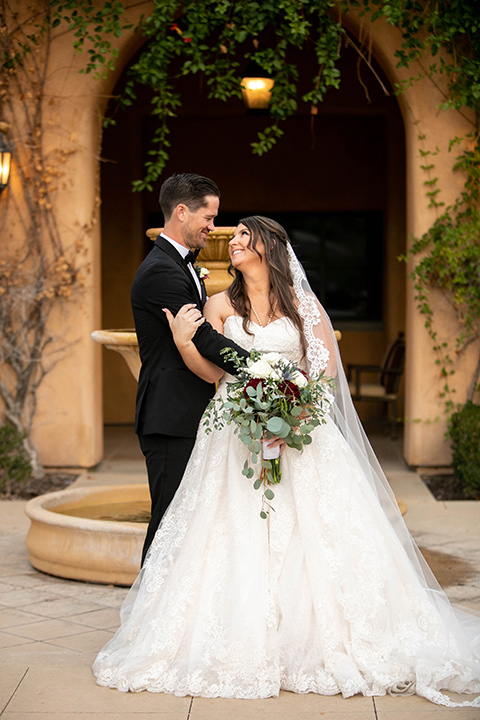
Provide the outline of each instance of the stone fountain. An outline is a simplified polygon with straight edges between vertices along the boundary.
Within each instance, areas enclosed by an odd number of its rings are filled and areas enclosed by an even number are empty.
[[[41,495],[29,501],[26,506],[26,513],[31,522],[26,542],[31,564],[43,572],[64,578],[117,585],[131,585],[139,572],[141,555],[147,524],[126,520],[116,521],[86,517],[81,515],[98,515],[94,509],[115,505],[134,506],[141,503],[149,509],[149,491],[146,483],[142,485],[97,486],[92,488],[73,488]]]

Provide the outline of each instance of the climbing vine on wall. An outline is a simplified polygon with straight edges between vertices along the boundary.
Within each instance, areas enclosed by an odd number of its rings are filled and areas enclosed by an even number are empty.
[[[182,100],[178,85],[184,75],[199,75],[209,97],[225,101],[241,97],[241,74],[248,60],[254,60],[275,79],[268,123],[252,143],[252,152],[262,156],[283,137],[283,120],[294,114],[301,103],[308,103],[313,118],[326,93],[340,86],[339,58],[346,44],[353,46],[366,64],[371,66],[368,30],[361,42],[349,35],[344,21],[351,9],[375,22],[383,20],[396,27],[403,40],[397,55],[399,67],[412,68],[412,76],[395,89],[400,93],[425,76],[444,93],[442,107],[470,113],[471,133],[469,138],[452,138],[452,151],[458,151],[457,169],[466,177],[463,193],[449,208],[441,205],[440,190],[430,175],[426,182],[427,201],[437,209],[438,219],[423,237],[413,241],[410,253],[416,263],[413,273],[419,307],[438,351],[446,396],[456,356],[479,338],[479,234],[478,195],[479,189],[480,19],[477,0],[348,0],[182,0],[155,0],[143,3],[146,12],[134,27],[129,19],[130,3],[113,0],[38,0],[27,4],[13,0],[0,0],[0,92],[3,102],[0,130],[9,136],[16,113],[22,112],[27,133],[17,150],[17,166],[25,196],[25,234],[41,261],[32,264],[26,253],[6,259],[2,279],[5,299],[8,282],[20,287],[15,275],[22,262],[28,272],[36,269],[32,307],[43,327],[30,370],[11,367],[10,383],[18,371],[20,378],[30,377],[28,393],[17,397],[30,397],[28,416],[19,429],[31,429],[36,389],[49,365],[43,363],[52,340],[47,328],[51,309],[81,283],[80,271],[63,246],[55,220],[54,188],[62,172],[63,157],[45,156],[42,144],[44,87],[51,43],[58,33],[70,32],[73,45],[84,57],[83,72],[105,75],[116,67],[118,37],[127,32],[141,33],[146,41],[132,66],[119,104],[127,106],[134,102],[139,84],[152,88],[152,114],[158,120],[143,177],[134,182],[134,190],[151,190],[167,164],[169,149],[169,121],[180,109]],[[431,298],[432,287],[443,291],[458,313],[460,331],[452,351],[437,340]],[[306,91],[299,92],[299,67],[294,60],[296,48],[310,53],[317,61]],[[22,323],[13,298],[9,306],[12,318],[3,325],[14,329],[12,337],[19,337],[15,323]],[[472,377],[471,396],[478,383],[480,367]],[[421,158],[426,169],[432,162],[432,155]],[[9,401],[18,414],[15,391]],[[34,335],[24,332],[22,337],[33,339]],[[107,116],[105,125],[115,120]]]
[[[52,27],[47,3],[21,8],[15,0],[0,0],[0,133],[12,143],[16,176],[15,191],[2,193],[0,221],[0,373],[0,398],[3,402],[5,427],[2,432],[19,443],[35,478],[41,478],[45,472],[32,437],[32,426],[37,407],[37,392],[45,377],[65,355],[69,343],[52,330],[51,315],[79,293],[84,284],[87,267],[83,259],[85,250],[84,238],[91,228],[79,226],[77,237],[70,247],[66,245],[57,221],[55,198],[59,187],[64,182],[65,166],[74,150],[57,149],[45,150],[44,134],[53,128],[47,125],[44,117],[45,85],[50,66]]]

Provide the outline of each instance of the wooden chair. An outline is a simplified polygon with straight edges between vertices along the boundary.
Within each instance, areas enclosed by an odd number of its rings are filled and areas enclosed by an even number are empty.
[[[400,332],[396,340],[388,347],[381,365],[347,364],[347,376],[353,401],[382,402],[387,423],[391,423],[391,435],[394,440],[397,436],[397,424],[398,410],[397,403],[399,386],[404,369],[405,355],[405,346],[404,333]],[[362,378],[362,374],[377,374],[377,381],[366,381]],[[392,406],[392,413],[390,416],[390,406]]]

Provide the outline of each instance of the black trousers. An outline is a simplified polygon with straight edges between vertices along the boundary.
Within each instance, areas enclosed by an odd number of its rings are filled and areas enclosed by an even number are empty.
[[[195,443],[195,438],[176,437],[159,434],[150,434],[144,435],[138,434],[141,449],[145,457],[151,498],[151,516],[142,553],[142,566],[148,550],[152,542],[161,519],[172,500],[178,488]]]

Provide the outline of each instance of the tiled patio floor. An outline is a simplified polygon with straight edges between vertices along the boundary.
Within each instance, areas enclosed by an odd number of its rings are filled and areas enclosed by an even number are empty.
[[[342,720],[443,720],[450,716],[456,720],[480,718],[479,709],[450,709],[433,705],[422,698],[356,697],[346,700],[339,696],[297,695],[283,691],[278,699],[251,701],[175,697],[148,693],[125,694],[95,685],[90,668],[98,650],[111,636],[118,625],[118,611],[128,590],[124,588],[83,583],[55,578],[35,571],[29,563],[24,541],[29,522],[24,513],[24,501],[1,501],[0,506],[0,715],[7,720],[85,720],[99,717],[115,720],[134,718],[176,720],[199,720],[203,718],[255,719]],[[480,611],[480,502],[436,502],[416,474],[408,470],[402,459],[398,443],[380,436],[374,438],[374,446],[395,492],[408,506],[407,523],[416,540],[429,556],[440,581],[445,578],[445,590],[451,599]],[[143,462],[131,427],[107,428],[106,459],[94,470],[82,473],[76,481],[77,486],[145,481]]]

